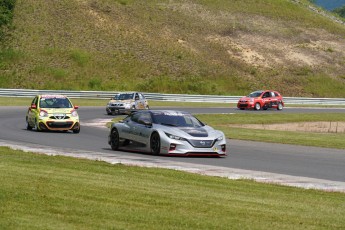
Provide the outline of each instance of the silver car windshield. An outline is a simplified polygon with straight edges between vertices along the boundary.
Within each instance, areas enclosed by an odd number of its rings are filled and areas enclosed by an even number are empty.
[[[189,114],[179,113],[174,114],[172,113],[166,113],[162,112],[164,113],[152,113],[153,123],[158,124],[169,126],[178,127],[201,127],[205,125],[198,120],[198,119],[193,116]]]

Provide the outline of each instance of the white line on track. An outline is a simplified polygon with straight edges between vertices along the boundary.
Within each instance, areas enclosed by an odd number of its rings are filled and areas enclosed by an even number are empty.
[[[94,120],[90,120],[83,122],[81,122],[82,127],[83,126],[87,126],[92,127],[102,128],[106,129],[107,127],[106,128],[106,123],[111,122],[112,119],[92,119]]]

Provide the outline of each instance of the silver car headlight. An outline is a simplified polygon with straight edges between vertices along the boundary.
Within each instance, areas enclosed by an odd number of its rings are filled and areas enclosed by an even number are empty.
[[[165,133],[168,137],[172,139],[177,140],[188,141],[186,139],[175,135],[169,133]]]
[[[221,136],[216,139],[218,141],[222,141],[224,139],[223,136]]]

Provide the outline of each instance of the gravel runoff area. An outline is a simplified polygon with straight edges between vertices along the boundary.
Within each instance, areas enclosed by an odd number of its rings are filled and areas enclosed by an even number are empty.
[[[55,156],[58,155],[107,162],[111,164],[119,164],[119,163],[130,166],[150,167],[171,169],[211,176],[225,177],[231,179],[251,179],[258,182],[279,184],[282,185],[298,187],[308,189],[314,189],[333,192],[341,192],[345,193],[345,182],[341,182],[333,181],[311,178],[286,175],[248,170],[195,164],[171,161],[165,158],[148,159],[140,156],[125,156],[109,153],[110,154],[104,153],[64,148],[54,148],[42,145],[16,142],[3,140],[0,140],[0,146],[5,146],[17,150]]]

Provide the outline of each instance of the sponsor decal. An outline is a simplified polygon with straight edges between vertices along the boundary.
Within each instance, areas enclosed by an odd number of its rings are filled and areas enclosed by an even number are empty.
[[[41,98],[42,100],[46,99],[50,98],[48,99],[53,98],[67,98],[65,96],[61,95],[42,95]]]

